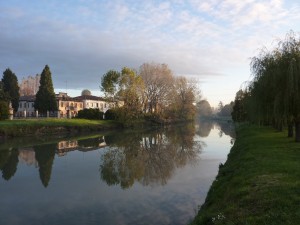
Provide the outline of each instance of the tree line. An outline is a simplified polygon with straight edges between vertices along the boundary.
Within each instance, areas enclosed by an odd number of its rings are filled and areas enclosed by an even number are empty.
[[[246,86],[243,90],[239,90],[236,94],[232,116],[234,120],[239,122],[244,121],[249,121],[253,123],[267,125],[272,125],[276,128],[281,131],[284,127],[288,127],[288,136],[293,137],[295,132],[295,140],[300,143],[300,38],[291,30],[286,36],[284,40],[279,40],[275,48],[271,50],[264,48],[259,52],[258,56],[253,57],[250,65],[253,78]]]
[[[55,111],[58,109],[54,90],[53,86],[51,73],[50,69],[48,65],[46,65],[43,70],[40,76],[38,75],[34,78],[26,80],[23,79],[24,83],[20,89],[18,82],[18,78],[12,70],[8,68],[3,72],[3,76],[0,82],[0,119],[7,119],[9,115],[9,104],[11,103],[14,113],[17,112],[19,105],[20,94],[24,92],[25,94],[28,93],[37,92],[36,93],[36,99],[33,107],[41,113],[45,113],[48,111]],[[29,86],[29,80],[35,86]],[[36,92],[36,87],[38,86],[38,91]],[[39,80],[39,85],[36,84]]]
[[[190,120],[194,118],[196,114],[196,102],[200,97],[200,91],[197,89],[196,82],[188,79],[182,76],[174,76],[171,70],[166,64],[146,63],[140,66],[139,71],[125,67],[121,71],[111,70],[105,73],[102,77],[100,86],[106,97],[114,100],[118,99],[124,101],[124,106],[120,108],[115,109],[116,118],[124,122],[143,117],[158,121]]]
[[[192,120],[196,114],[196,101],[200,99],[200,92],[197,88],[195,80],[189,80],[182,76],[175,76],[166,64],[145,63],[137,70],[125,67],[120,71],[110,70],[102,76],[100,86],[105,95],[108,100],[113,101],[120,100],[124,101],[124,106],[113,110],[109,112],[110,117],[125,123],[134,119],[138,119],[144,117],[157,121]],[[8,105],[11,101],[15,113],[18,109],[20,95],[36,93],[36,99],[33,107],[41,113],[45,113],[48,111],[56,111],[57,107],[50,69],[47,64],[40,75],[23,80],[19,86],[17,77],[9,68],[4,71],[2,79],[0,83],[0,103],[1,109],[0,116],[2,120],[8,118]]]

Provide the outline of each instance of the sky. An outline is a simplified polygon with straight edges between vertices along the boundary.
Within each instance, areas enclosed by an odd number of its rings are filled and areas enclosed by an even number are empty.
[[[78,96],[84,88],[91,90],[93,95],[101,95],[100,88],[101,76],[111,69],[118,70],[126,66],[137,70],[144,63],[166,63],[176,76],[185,76],[196,80],[203,97],[209,101],[211,105],[216,107],[221,100],[225,105],[234,99],[235,94],[251,77],[250,65],[251,57],[256,56],[263,47],[270,49],[291,30],[299,35],[300,29],[300,2],[295,0],[242,0],[168,0],[164,1],[156,0],[141,1],[131,0],[111,0],[107,1],[97,0],[12,0],[8,1],[0,1],[0,71],[9,68],[15,73],[20,81],[25,77],[41,73],[46,64],[50,66],[55,91],[68,92],[70,96]]]

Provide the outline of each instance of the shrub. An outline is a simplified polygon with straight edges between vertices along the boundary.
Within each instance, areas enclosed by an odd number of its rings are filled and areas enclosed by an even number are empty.
[[[0,101],[0,120],[3,120],[8,119],[9,113],[9,107],[8,103],[4,101]]]
[[[117,113],[115,109],[110,109],[106,111],[105,115],[105,119],[110,120],[116,120],[117,118]]]
[[[102,120],[103,118],[103,114],[105,114],[97,109],[83,109],[78,112],[77,118],[85,119],[98,120]]]

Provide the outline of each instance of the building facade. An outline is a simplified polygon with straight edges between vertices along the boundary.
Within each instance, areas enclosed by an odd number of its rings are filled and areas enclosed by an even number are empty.
[[[66,94],[68,93],[60,92],[56,95],[58,110],[58,113],[52,113],[48,114],[60,118],[72,118],[77,116],[79,111],[85,109],[97,109],[104,113],[108,110],[117,106],[122,107],[124,104],[124,102],[110,102],[105,100],[104,98],[90,95],[83,95],[75,97],[71,97]],[[20,118],[35,117],[39,117],[39,113],[34,109],[35,96],[34,95],[30,96],[21,96],[19,102],[19,107],[17,112],[15,116]]]
[[[19,105],[18,110],[15,115],[17,117],[36,117],[36,111],[34,107],[35,97],[35,95],[31,95],[27,96],[20,96],[19,101]]]

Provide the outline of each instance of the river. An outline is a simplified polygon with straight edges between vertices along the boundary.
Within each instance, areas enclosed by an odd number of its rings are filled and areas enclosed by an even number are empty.
[[[189,223],[195,216],[199,207],[205,200],[206,195],[218,171],[219,164],[225,162],[234,140],[234,132],[230,123],[215,123],[202,121],[194,124],[183,125],[158,129],[140,130],[128,130],[77,137],[45,137],[7,140],[0,143],[0,197],[0,224],[49,225],[117,224],[121,225],[134,224],[179,225]]]

